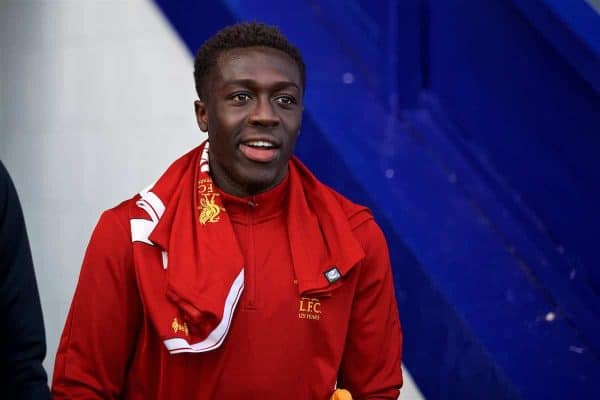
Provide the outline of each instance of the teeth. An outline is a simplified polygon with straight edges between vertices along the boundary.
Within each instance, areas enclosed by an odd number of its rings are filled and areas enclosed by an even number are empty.
[[[271,148],[276,147],[271,143],[266,141],[262,141],[258,140],[256,141],[250,141],[245,143],[246,145],[254,147],[269,148]]]

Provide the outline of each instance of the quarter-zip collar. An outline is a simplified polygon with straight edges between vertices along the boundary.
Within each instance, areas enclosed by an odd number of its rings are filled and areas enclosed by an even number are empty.
[[[273,188],[265,192],[253,196],[239,197],[229,194],[217,188],[222,197],[224,208],[232,222],[245,224],[250,223],[248,217],[250,212],[252,216],[251,223],[259,223],[270,219],[281,214],[286,209],[288,201],[289,175],[287,175],[282,182]]]

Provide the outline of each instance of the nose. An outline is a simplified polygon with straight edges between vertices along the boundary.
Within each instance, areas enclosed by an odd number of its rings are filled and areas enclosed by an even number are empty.
[[[249,117],[249,124],[256,126],[273,127],[279,125],[279,117],[274,108],[274,106],[268,98],[264,98],[261,96],[256,99],[255,106],[252,110]]]

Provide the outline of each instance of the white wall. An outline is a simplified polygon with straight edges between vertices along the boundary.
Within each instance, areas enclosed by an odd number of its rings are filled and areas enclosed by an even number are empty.
[[[0,156],[13,177],[23,203],[45,318],[48,345],[47,370],[51,371],[58,341],[76,284],[83,252],[100,212],[127,198],[154,181],[175,158],[200,142],[201,134],[195,124],[193,109],[194,92],[191,57],[151,3],[142,1],[3,1],[0,6]]]
[[[193,111],[194,92],[191,57],[156,7],[148,1],[90,0],[0,0],[0,157],[10,172],[21,197],[31,244],[45,320],[49,354],[44,365],[51,376],[57,345],[75,287],[83,252],[100,212],[127,198],[154,181],[171,162],[204,138],[196,126]],[[408,377],[402,399],[422,399]]]

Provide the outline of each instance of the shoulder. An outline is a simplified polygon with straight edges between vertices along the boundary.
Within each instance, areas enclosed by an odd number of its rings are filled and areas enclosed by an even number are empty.
[[[131,241],[131,232],[130,223],[131,219],[144,217],[140,212],[136,202],[139,198],[139,195],[136,195],[131,198],[121,202],[115,206],[102,212],[95,227],[92,238],[102,238],[113,245],[119,244],[127,246]]]
[[[10,178],[8,172],[5,167],[3,163],[0,160],[0,193],[3,193],[7,191],[10,184]]]
[[[25,224],[21,207],[15,187],[8,172],[0,161],[0,256],[2,255],[3,249],[11,253],[18,251],[21,245],[23,240],[27,240]]]
[[[101,274],[110,271],[115,276],[121,277],[125,274],[130,274],[133,269],[131,268],[133,257],[132,235],[130,221],[135,210],[136,206],[136,198],[134,197],[102,212],[94,228],[88,243],[85,253],[82,268],[82,272],[86,277],[88,273],[97,274]]]
[[[389,279],[391,271],[388,246],[383,232],[375,220],[372,213],[367,207],[357,204],[331,189],[331,191],[340,205],[345,214],[354,237],[363,249],[365,256],[357,267],[359,287],[367,287],[376,282],[381,283]]]
[[[136,203],[141,197],[137,194],[129,199],[123,201],[115,206],[104,211],[101,218],[113,219],[119,223],[127,225],[129,224],[129,220],[137,216],[139,208]]]
[[[382,246],[387,247],[384,235],[381,229],[375,220],[373,215],[368,207],[355,203],[331,188],[328,188],[339,204],[345,215],[352,231],[354,235],[361,245],[367,256],[376,249],[380,251]]]
[[[0,160],[0,211],[4,211],[10,204],[16,201],[17,197],[16,190],[13,184],[10,176],[8,172],[2,162]]]

